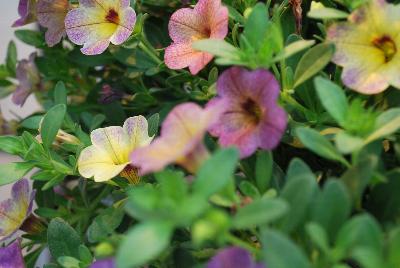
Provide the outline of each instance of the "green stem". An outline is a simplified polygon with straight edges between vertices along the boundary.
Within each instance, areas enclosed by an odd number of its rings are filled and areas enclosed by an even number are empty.
[[[158,56],[154,51],[154,49],[149,48],[145,43],[143,39],[139,44],[139,46],[150,58],[154,60],[155,63],[159,64],[163,63],[162,62]]]
[[[232,243],[232,244],[243,248],[246,249],[256,255],[259,253],[259,249],[258,249],[254,247],[250,244],[249,243],[238,238],[230,233],[229,233],[225,235],[228,242]]]

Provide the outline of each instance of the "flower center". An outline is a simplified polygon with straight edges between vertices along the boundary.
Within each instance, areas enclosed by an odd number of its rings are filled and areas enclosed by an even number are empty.
[[[262,111],[259,105],[253,100],[249,98],[243,103],[242,102],[242,107],[247,113],[250,117],[252,121],[256,124],[257,124],[260,122],[262,114]]]
[[[130,166],[132,165],[127,165],[124,169],[119,175],[122,177],[126,178],[131,184],[135,185],[139,183],[140,182],[140,178],[138,174],[138,170],[134,167]]]
[[[388,62],[392,60],[397,51],[397,49],[396,45],[390,36],[384,35],[383,37],[377,38],[372,41],[373,45],[379,49],[384,53],[385,58],[385,62]]]
[[[106,18],[107,21],[115,24],[119,24],[119,17],[118,12],[113,9],[110,9],[108,12],[108,13],[105,18]]]

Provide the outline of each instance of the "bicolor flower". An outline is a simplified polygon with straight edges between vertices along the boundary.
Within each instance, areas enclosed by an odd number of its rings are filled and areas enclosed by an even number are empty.
[[[153,143],[148,146],[134,150],[131,156],[131,161],[133,165],[138,167],[140,174],[147,174],[151,172],[159,171],[169,164],[176,163],[184,167],[190,172],[194,173],[203,162],[210,155],[203,142],[204,136],[210,125],[214,124],[215,120],[219,114],[218,110],[214,108],[204,109],[193,103],[184,103],[175,107],[168,115],[162,124],[160,137],[156,138]]]
[[[23,106],[26,100],[31,93],[36,90],[40,90],[42,85],[41,86],[41,81],[39,72],[36,66],[35,61],[36,53],[32,53],[29,57],[29,59],[25,59],[20,61],[17,66],[16,71],[16,78],[19,83],[14,92],[12,96],[12,100],[14,104],[18,105]]]
[[[223,249],[216,254],[208,263],[206,268],[223,268],[227,267],[232,268],[264,268],[265,266],[260,263],[256,263],[253,259],[251,253],[246,250],[239,247],[230,247]]]
[[[232,67],[222,73],[217,82],[217,90],[218,96],[211,100],[207,105],[209,107],[221,107],[224,111],[214,126],[210,129],[210,133],[214,136],[219,137],[219,142],[223,147],[238,146],[242,158],[249,156],[259,148],[270,150],[274,148],[278,145],[287,125],[287,117],[285,112],[277,103],[280,90],[278,82],[275,78],[269,71],[261,69],[251,71],[238,67]]]
[[[18,7],[18,11],[20,18],[13,23],[12,27],[17,27],[25,25],[35,21],[36,17],[36,0],[20,0],[19,3]]]
[[[97,129],[91,132],[91,137],[92,145],[86,148],[82,151],[78,160],[78,168],[79,172],[83,177],[88,178],[94,177],[95,182],[101,182],[109,180],[118,175],[126,178],[132,183],[137,184],[139,180],[136,169],[130,165],[129,156],[134,149],[150,144],[153,138],[148,136],[148,124],[146,119],[142,116],[135,116],[127,119],[122,127],[118,126],[113,126]]]
[[[64,21],[66,16],[71,7],[68,0],[39,0],[37,3],[37,17],[39,24],[43,27],[47,28],[45,38],[47,45],[51,47],[59,43],[66,33],[65,30],[65,25]]]
[[[25,266],[24,262],[20,245],[20,239],[17,239],[6,247],[0,248],[0,267],[3,268],[25,268]]]
[[[194,9],[188,8],[183,8],[176,11],[171,17],[169,23],[169,34],[173,42],[165,51],[165,64],[172,69],[180,69],[189,67],[190,72],[194,75],[204,68],[212,59],[213,55],[205,52],[197,51],[192,48],[192,42],[203,39],[224,39],[228,32],[228,9],[221,5],[221,0],[199,0]]]
[[[22,179],[14,184],[11,191],[11,198],[4,201],[0,203],[0,240],[6,239],[14,234],[22,225],[25,221],[30,215],[32,211],[32,207],[35,194],[35,190],[31,192],[28,180]]]
[[[376,94],[382,92],[391,85],[400,89],[400,77],[398,73],[400,66],[400,40],[398,34],[400,30],[400,5],[389,4],[384,0],[371,0],[369,3],[354,11],[349,17],[347,22],[340,22],[333,25],[328,29],[327,36],[327,40],[334,43],[336,47],[336,52],[332,61],[338,65],[343,66],[342,81],[348,87],[363,94]]]
[[[130,0],[80,0],[80,7],[69,11],[65,19],[65,26],[68,37],[73,43],[84,46],[81,50],[83,54],[90,55],[100,54],[106,50],[110,43],[118,46],[128,39],[132,32],[136,21],[136,13],[130,6]]]

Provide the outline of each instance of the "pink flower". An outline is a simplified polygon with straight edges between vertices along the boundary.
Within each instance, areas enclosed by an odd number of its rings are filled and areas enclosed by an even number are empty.
[[[17,27],[25,25],[35,21],[36,17],[36,0],[20,0],[19,3],[18,7],[18,11],[20,18],[13,23],[12,27]]]
[[[100,54],[106,50],[110,43],[118,46],[128,39],[133,30],[136,20],[136,13],[130,6],[130,0],[115,0],[111,1],[103,0],[80,0],[80,7],[69,11],[65,19],[65,26],[67,34],[70,40],[77,45],[84,45],[81,50],[83,54],[90,55]]]
[[[69,0],[39,0],[37,3],[37,18],[40,25],[48,29],[45,35],[46,43],[51,47],[55,45],[60,42],[65,35],[65,24],[64,22],[66,15],[70,9]]]
[[[139,169],[140,174],[142,175],[161,170],[169,164],[176,163],[184,167],[190,172],[194,173],[197,169],[209,155],[207,150],[203,143],[203,139],[206,132],[210,125],[214,123],[219,114],[218,110],[215,108],[204,109],[193,103],[184,103],[175,107],[168,115],[162,125],[161,132],[161,136],[157,138],[148,146],[134,150],[131,156],[131,164]]]
[[[206,107],[221,107],[224,111],[210,131],[212,135],[219,137],[219,142],[222,146],[227,147],[234,145],[238,147],[242,158],[247,157],[256,151],[258,147],[269,150],[275,148],[279,143],[282,136],[286,128],[287,118],[285,111],[277,104],[277,100],[280,90],[278,82],[269,71],[261,69],[251,71],[238,67],[232,67],[224,72],[219,78],[217,82],[217,88],[218,96],[210,101]]]
[[[188,8],[183,8],[176,11],[171,17],[169,23],[169,34],[173,42],[165,51],[165,62],[168,67],[172,69],[181,69],[189,66],[190,72],[194,75],[204,68],[214,57],[210,54],[205,52],[197,51],[192,48],[192,42],[203,39],[224,39],[228,32],[228,8],[221,6],[221,0],[199,0],[194,9]]]

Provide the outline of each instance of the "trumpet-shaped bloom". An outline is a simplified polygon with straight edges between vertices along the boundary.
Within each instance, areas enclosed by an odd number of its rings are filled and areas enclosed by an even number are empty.
[[[168,115],[162,125],[161,132],[161,136],[155,139],[153,143],[146,147],[140,148],[134,151],[131,156],[131,160],[133,165],[138,167],[140,174],[145,174],[161,170],[167,165],[173,163],[179,164],[191,172],[195,172],[200,165],[208,156],[208,152],[203,143],[203,138],[209,126],[213,124],[218,116],[218,110],[214,108],[204,109],[193,103],[186,103],[176,106]]]
[[[64,22],[66,15],[70,9],[69,0],[39,0],[37,3],[37,17],[39,24],[47,29],[45,36],[46,43],[51,47],[55,45],[60,42],[65,35],[65,24]]]
[[[207,265],[207,268],[223,268],[227,267],[232,268],[262,268],[266,267],[263,264],[254,262],[254,261],[250,253],[246,250],[239,247],[230,247],[222,250],[216,255],[211,259]]]
[[[12,100],[14,104],[18,105],[23,106],[25,102],[28,97],[32,92],[41,88],[41,81],[39,72],[36,66],[35,61],[36,53],[32,53],[27,61],[26,59],[19,62],[16,69],[16,77],[19,83],[14,92],[12,96]]]
[[[188,8],[183,8],[176,11],[171,17],[169,23],[169,34],[173,42],[165,51],[165,62],[168,67],[172,69],[180,69],[188,67],[192,74],[196,74],[201,70],[212,60],[213,56],[208,53],[194,50],[191,44],[195,41],[203,39],[224,39],[228,32],[228,8],[221,6],[221,0],[199,0],[194,9]]]
[[[4,201],[0,203],[0,240],[4,240],[14,234],[21,226],[30,214],[31,214],[34,196],[35,196],[35,191],[31,192],[30,189],[28,180],[22,179],[13,185],[11,192],[11,198]]]
[[[88,178],[94,177],[95,182],[103,182],[111,179],[119,174],[133,183],[138,183],[139,179],[135,168],[130,166],[129,155],[136,148],[148,145],[153,138],[148,136],[148,124],[146,119],[142,116],[136,116],[127,119],[122,127],[116,126],[107,127],[94,130],[91,134],[92,145],[86,148],[82,151],[78,160],[78,168],[79,172],[83,177]]]
[[[10,244],[6,247],[0,248],[0,268],[25,268],[24,262],[20,246],[20,241],[18,238],[17,240]]]
[[[213,99],[208,103],[208,107],[221,107],[224,111],[214,126],[210,129],[210,133],[215,136],[219,137],[219,143],[223,146],[230,146],[234,145],[238,147],[242,158],[249,156],[256,151],[258,147],[265,149],[273,149],[278,145],[283,134],[286,128],[287,118],[285,111],[277,104],[277,100],[280,90],[278,82],[275,78],[269,71],[261,69],[251,71],[238,67],[232,67],[224,72],[219,78],[217,82],[217,90],[218,96]]]
[[[400,89],[400,77],[397,72],[400,67],[400,55],[399,51],[400,45],[400,39],[398,34],[400,30],[400,5],[389,4],[383,0],[371,0],[369,3],[353,12],[349,17],[347,22],[336,23],[329,28],[327,36],[328,41],[333,42],[336,46],[336,52],[333,59],[333,62],[343,67],[342,80],[347,87],[364,94],[375,94],[383,91],[391,85]]]
[[[106,50],[110,42],[116,45],[120,45],[129,37],[133,30],[136,20],[136,13],[130,6],[130,0],[80,0],[80,7],[69,11],[65,19],[65,26],[68,37],[74,43],[78,45],[83,45],[82,53],[90,55],[100,54]]]
[[[17,27],[25,25],[35,21],[36,17],[36,0],[20,0],[19,3],[18,7],[18,11],[20,18],[13,23],[12,27]]]

